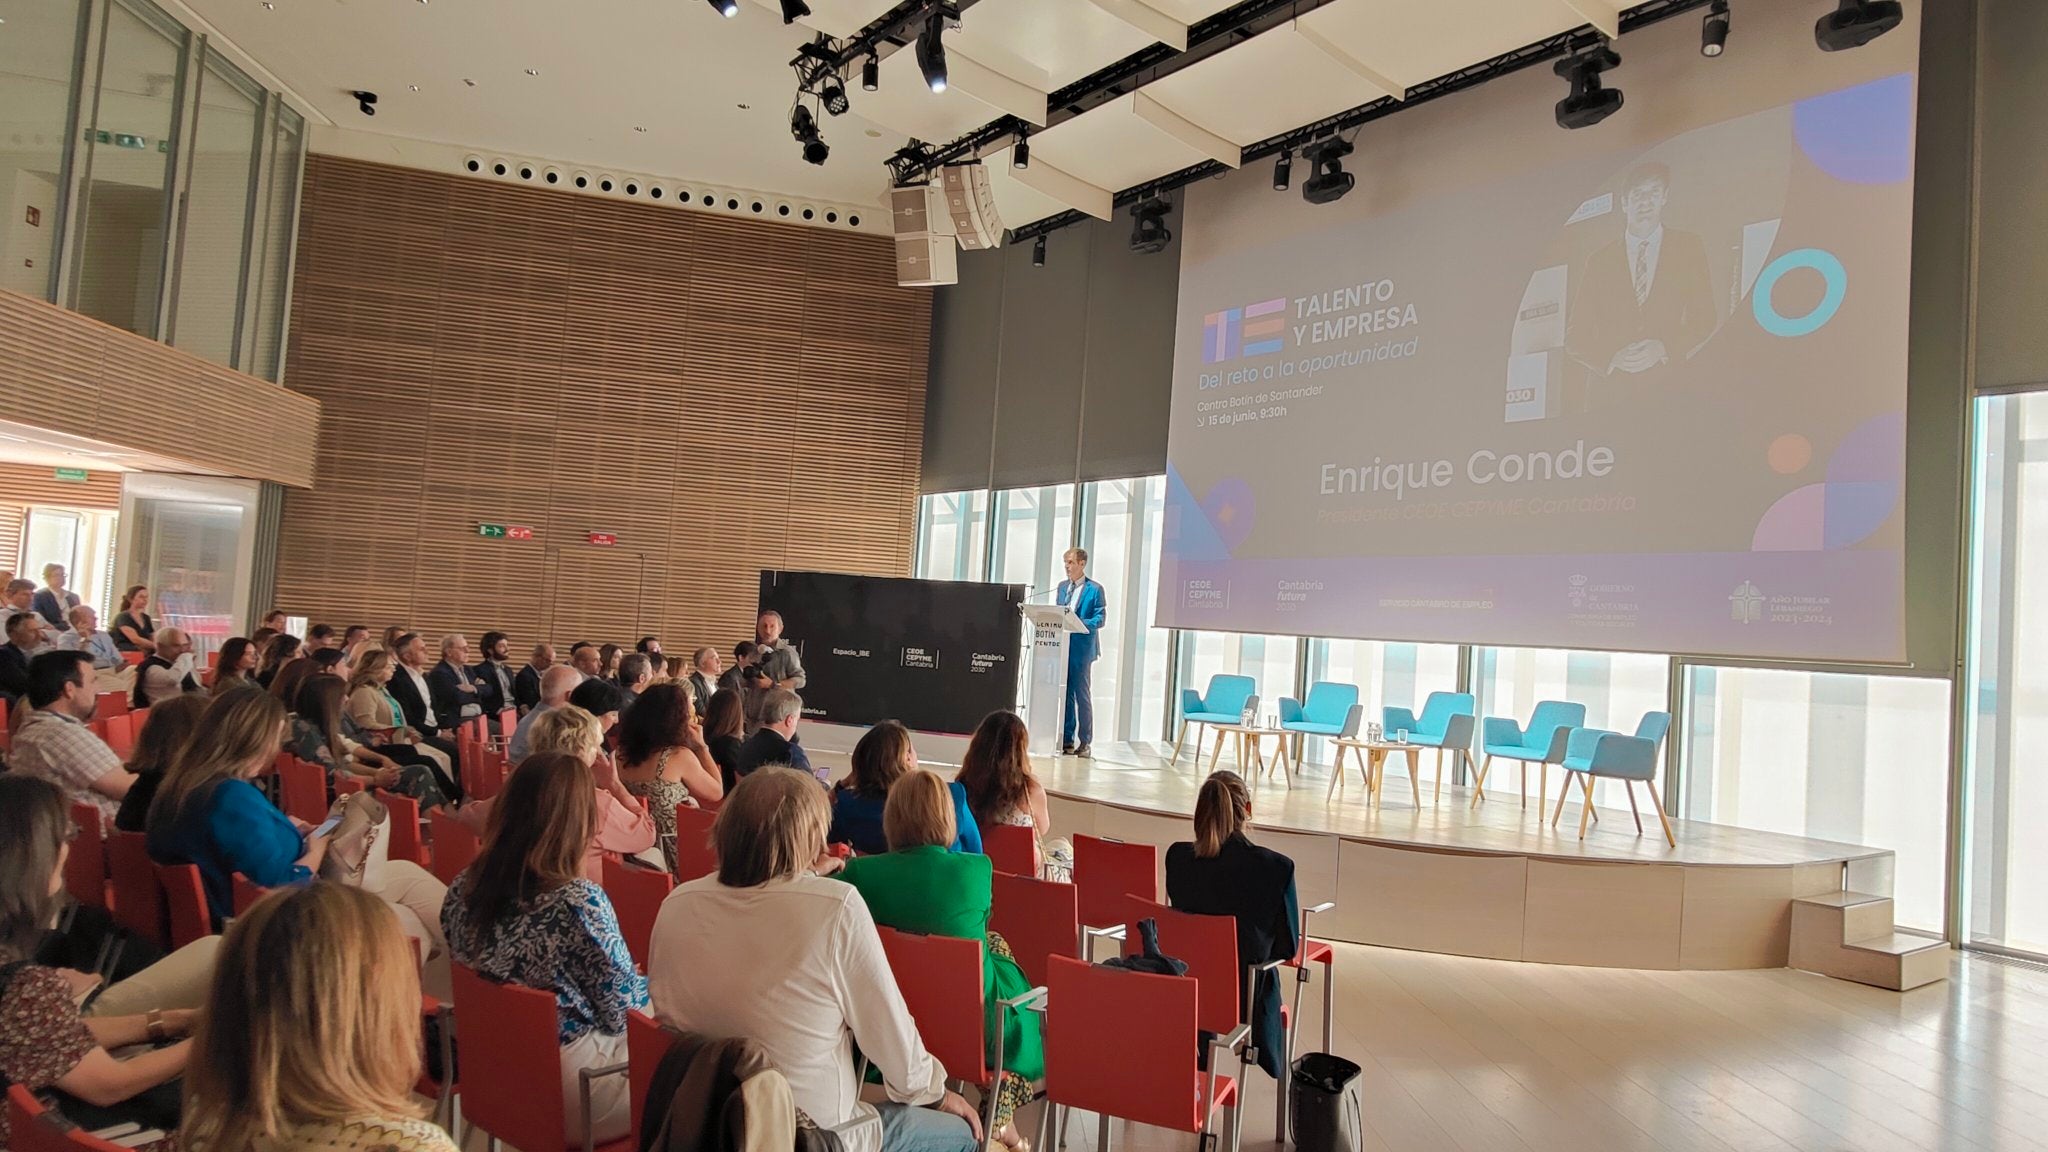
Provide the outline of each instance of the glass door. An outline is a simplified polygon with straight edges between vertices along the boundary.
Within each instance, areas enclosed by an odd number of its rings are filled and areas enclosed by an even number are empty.
[[[174,626],[189,632],[200,654],[216,650],[228,637],[240,633],[247,615],[260,484],[256,482],[193,476],[129,473],[124,478],[120,524],[121,590],[137,584],[149,588],[151,611],[159,627]]]

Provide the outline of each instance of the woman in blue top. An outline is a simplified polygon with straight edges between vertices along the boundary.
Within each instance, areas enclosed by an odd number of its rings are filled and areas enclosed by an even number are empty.
[[[887,719],[871,728],[857,743],[851,755],[851,772],[832,789],[833,817],[828,839],[833,843],[846,843],[863,856],[889,852],[883,819],[885,804],[892,784],[919,765],[907,728],[899,722]],[[976,853],[984,852],[981,838],[964,789],[958,782],[948,784],[957,830],[951,851]]]
[[[636,972],[604,889],[584,876],[584,859],[599,828],[595,778],[581,757],[545,751],[519,763],[493,804],[481,853],[455,880],[441,916],[453,959],[488,979],[553,992],[557,1001],[567,1139],[580,1140],[583,1121],[578,1071],[620,1063],[626,1058],[626,1013],[649,1006],[646,979]],[[591,1129],[599,1143],[627,1135],[631,1119],[628,1085],[624,1077],[608,1076],[591,1083]]]
[[[232,913],[232,878],[237,872],[264,888],[305,884],[318,875],[329,841],[282,813],[249,781],[276,760],[287,731],[287,714],[280,700],[256,688],[236,688],[210,700],[190,744],[165,772],[145,822],[148,852],[159,864],[194,864],[199,868],[216,931]],[[440,933],[441,905],[447,890],[438,880],[410,860],[387,860],[365,875],[362,886],[392,904],[406,933],[421,942],[421,956],[430,960],[446,954]]]

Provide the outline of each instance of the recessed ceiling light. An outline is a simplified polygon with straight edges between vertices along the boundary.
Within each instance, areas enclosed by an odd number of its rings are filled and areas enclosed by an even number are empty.
[[[643,126],[635,126],[633,130],[637,133],[647,133],[647,128]]]
[[[267,11],[274,10],[275,4],[268,0],[264,0],[262,7]]]
[[[477,86],[477,82],[473,79],[469,78],[464,78],[463,81],[464,85],[472,88]]]
[[[529,67],[525,69],[525,73],[530,76],[538,77],[541,73],[538,69]]]
[[[409,91],[416,93],[421,90],[418,84],[409,85]]]
[[[751,110],[751,105],[747,103],[737,103],[736,108],[743,111],[747,110]]]

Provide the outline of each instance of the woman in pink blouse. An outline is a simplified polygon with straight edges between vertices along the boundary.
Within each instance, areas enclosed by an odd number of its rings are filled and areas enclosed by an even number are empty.
[[[656,847],[656,827],[643,801],[626,790],[609,758],[602,754],[603,732],[598,720],[583,708],[567,704],[537,717],[531,725],[529,756],[547,752],[564,752],[575,756],[591,767],[597,783],[598,829],[583,863],[586,878],[601,882],[603,851],[638,858],[656,868],[665,868],[664,860]],[[481,837],[487,827],[491,800],[468,802],[456,813],[458,819]]]

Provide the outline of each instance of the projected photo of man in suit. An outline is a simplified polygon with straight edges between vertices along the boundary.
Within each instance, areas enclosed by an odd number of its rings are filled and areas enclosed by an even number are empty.
[[[1704,243],[1698,234],[1666,226],[1665,216],[1672,182],[1669,169],[1653,161],[1630,170],[1619,196],[1624,220],[1622,235],[1594,251],[1578,271],[1567,306],[1567,351],[1591,373],[1585,401],[1590,408],[1625,401],[1649,386],[1667,382],[1671,367],[1689,358],[1714,333],[1718,320]]]

